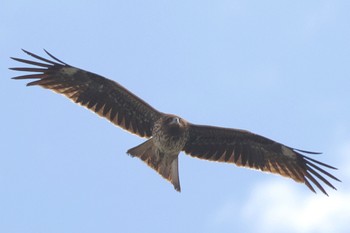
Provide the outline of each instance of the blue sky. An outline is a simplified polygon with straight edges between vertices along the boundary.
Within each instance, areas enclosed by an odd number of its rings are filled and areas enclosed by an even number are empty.
[[[2,101],[0,154],[0,232],[52,232],[171,232],[304,232],[346,232],[350,215],[350,158],[350,68],[350,1],[309,1],[181,1],[74,1],[14,1],[3,2],[0,10],[1,42],[1,65],[0,96]],[[304,186],[283,178],[229,165],[203,161],[180,154],[180,174],[182,193],[177,193],[171,185],[140,161],[126,155],[126,151],[144,140],[127,133],[94,114],[58,95],[37,87],[25,88],[25,82],[10,80],[18,74],[6,68],[18,65],[9,56],[27,58],[21,48],[44,56],[43,47],[65,62],[115,80],[161,111],[177,114],[194,123],[246,129],[293,147],[324,153],[313,157],[340,168],[334,173],[343,183],[334,183],[338,191],[327,189],[330,196],[315,195]]]

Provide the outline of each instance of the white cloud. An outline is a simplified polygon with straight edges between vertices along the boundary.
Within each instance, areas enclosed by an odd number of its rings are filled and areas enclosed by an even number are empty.
[[[350,209],[350,188],[346,185],[350,180],[350,172],[348,171],[350,166],[350,141],[343,146],[339,147],[339,154],[343,161],[336,175],[342,179],[342,183],[332,182],[340,189],[337,191],[328,190],[330,196],[328,197],[319,192],[317,195],[308,192],[298,188],[290,182],[285,182],[285,180],[260,183],[254,188],[243,204],[239,204],[234,201],[228,202],[217,211],[216,218],[216,224],[223,225],[235,229],[237,223],[232,223],[232,219],[240,213],[240,222],[244,225],[249,226],[246,232],[253,231],[274,233],[272,232],[286,232],[301,233],[318,232],[316,233],[331,232],[344,233],[349,231]]]
[[[242,216],[247,221],[253,218],[257,224],[253,227],[263,232],[293,232],[297,233],[310,232],[348,232],[350,213],[350,190],[342,190],[342,192],[332,192],[330,198],[321,194],[316,195],[307,195],[305,198],[305,192],[299,192],[291,186],[280,182],[269,182],[271,183],[261,184],[255,188],[245,205],[242,208]]]

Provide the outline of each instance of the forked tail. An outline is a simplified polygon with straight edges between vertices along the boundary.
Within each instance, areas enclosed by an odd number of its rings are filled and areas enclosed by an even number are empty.
[[[127,153],[133,157],[137,157],[144,161],[149,166],[155,170],[164,178],[171,182],[176,190],[180,192],[181,191],[179,179],[178,168],[178,154],[174,155],[175,154],[167,154],[160,152],[153,142],[152,138],[145,142],[135,147],[128,150]]]

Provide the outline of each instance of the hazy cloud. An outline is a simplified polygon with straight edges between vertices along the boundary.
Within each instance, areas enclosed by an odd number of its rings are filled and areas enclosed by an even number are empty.
[[[302,193],[297,191],[287,184],[270,182],[257,186],[253,193],[242,208],[242,212],[243,218],[247,221],[254,219],[256,224],[253,227],[264,232],[294,232],[298,233],[309,232],[347,232],[350,218],[350,194],[349,190],[342,190],[336,193],[332,192],[330,197],[319,195],[315,196],[311,195],[306,196],[304,192]]]
[[[250,196],[241,205],[234,201],[228,201],[217,211],[215,221],[219,225],[224,224],[230,226],[234,229],[236,223],[232,223],[232,219],[240,213],[241,223],[246,225],[250,228],[246,231],[252,230],[262,232],[290,232],[297,233],[316,232],[320,233],[325,232],[348,232],[350,215],[350,189],[346,185],[350,180],[350,172],[345,168],[350,168],[350,159],[347,158],[350,153],[350,141],[338,149],[339,155],[343,161],[337,174],[343,183],[335,183],[335,187],[339,187],[338,191],[328,190],[330,196],[328,197],[320,193],[314,195],[307,190],[303,191],[285,180],[260,183],[253,189]]]

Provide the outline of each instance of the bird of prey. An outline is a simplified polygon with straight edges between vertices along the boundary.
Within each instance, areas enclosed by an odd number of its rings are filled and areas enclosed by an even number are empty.
[[[156,171],[164,178],[172,183],[176,190],[180,192],[180,185],[178,167],[178,156],[181,151],[196,158],[220,162],[232,163],[239,166],[277,174],[290,178],[297,182],[305,184],[311,191],[315,192],[314,185],[325,194],[328,195],[320,182],[332,188],[336,189],[325,177],[341,181],[324,169],[337,169],[331,166],[306,156],[305,154],[316,154],[318,153],[296,149],[282,144],[262,136],[244,130],[193,124],[176,115],[160,112],[116,82],[101,76],[67,64],[45,51],[52,60],[44,58],[27,51],[23,51],[38,61],[34,61],[17,58],[11,58],[18,61],[35,67],[24,67],[9,68],[16,71],[33,72],[12,79],[35,79],[26,85],[33,86],[37,85],[63,95],[103,117],[107,119],[112,123],[134,134],[148,139],[143,143],[126,151],[130,156],[139,158]]]

